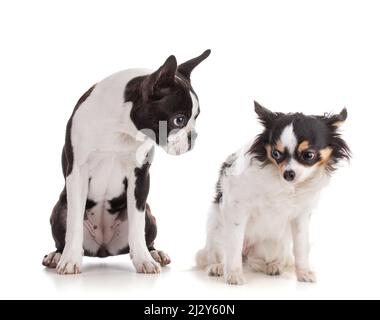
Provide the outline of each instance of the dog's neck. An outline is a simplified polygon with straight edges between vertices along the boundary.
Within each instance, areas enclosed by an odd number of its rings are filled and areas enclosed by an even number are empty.
[[[133,103],[131,102],[125,102],[123,106],[124,109],[120,120],[120,129],[124,134],[129,136],[129,137],[137,142],[141,142],[145,141],[146,138],[147,140],[147,136],[137,129],[130,116],[133,105]]]
[[[155,142],[142,132],[137,129],[130,117],[130,111],[133,105],[133,102],[128,102],[123,105],[123,110],[118,118],[115,122],[116,124],[113,128],[113,134],[116,140],[116,144],[120,146],[123,150],[136,155],[136,164],[138,165],[142,164],[145,160],[147,155],[155,146]]]

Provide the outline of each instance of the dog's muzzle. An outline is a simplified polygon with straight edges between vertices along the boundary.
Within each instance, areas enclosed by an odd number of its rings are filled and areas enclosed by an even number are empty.
[[[197,139],[198,133],[197,135],[196,131],[190,131],[188,134],[188,143],[189,147],[188,150],[192,150],[194,148],[196,137]]]

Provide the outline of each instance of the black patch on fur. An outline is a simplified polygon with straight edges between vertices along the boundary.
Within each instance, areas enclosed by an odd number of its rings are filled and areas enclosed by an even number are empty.
[[[335,115],[333,114],[326,114],[323,116],[315,116],[319,119],[326,124],[329,129],[329,147],[332,148],[332,152],[331,163],[329,163],[328,168],[330,171],[334,171],[336,168],[336,164],[341,160],[349,160],[351,157],[351,151],[346,142],[342,139],[341,134],[338,127],[335,126],[335,123],[345,121],[347,117],[347,111],[345,107],[340,113]]]
[[[154,241],[157,235],[157,228],[156,221],[155,217],[154,217],[151,212],[150,207],[147,203],[146,205],[145,216],[145,234],[146,244],[149,251],[151,251],[155,250],[154,245]],[[127,254],[131,251],[130,250],[129,245],[126,245],[125,247],[120,250],[119,249],[118,255]]]
[[[66,178],[72,171],[74,158],[73,149],[71,141],[71,134],[72,120],[75,113],[83,102],[90,96],[96,85],[94,85],[85,93],[82,96],[78,101],[66,126],[65,143],[63,149],[61,158],[63,174]]]
[[[223,177],[226,176],[226,170],[232,166],[235,161],[237,157],[236,154],[231,154],[227,159],[222,165],[219,172],[219,177],[216,186],[216,194],[214,199],[214,203],[220,203],[222,199],[223,195],[223,191],[221,183]]]
[[[139,168],[135,168],[135,190],[134,192],[136,200],[136,205],[137,209],[141,211],[145,210],[145,207],[150,185],[150,179],[149,170],[154,154],[154,149],[152,148],[146,155],[145,163]]]
[[[65,245],[66,228],[67,210],[67,198],[66,187],[61,193],[57,203],[54,207],[52,213],[50,220],[52,230],[53,240],[54,238],[56,248],[58,252],[62,253],[64,249]]]
[[[204,51],[201,55],[190,60],[178,66],[178,72],[184,76],[185,78],[190,80],[190,77],[192,72],[194,68],[198,65],[210,55],[211,51],[209,48],[208,50]]]
[[[97,254],[96,256],[100,258],[104,258],[110,256],[110,254],[106,247],[103,244],[98,250]]]
[[[146,204],[145,225],[145,237],[147,246],[149,251],[155,250],[154,245],[154,241],[157,235],[157,226],[155,217],[152,214],[150,208],[148,204]]]
[[[121,195],[117,197],[116,197],[109,201],[110,209],[108,209],[108,211],[110,214],[114,214],[118,213],[122,211],[126,211],[127,209],[127,194],[128,182],[127,178],[124,178],[123,182],[124,186],[124,189]]]
[[[90,199],[88,199],[87,198],[86,203],[85,209],[88,210],[89,210],[96,206],[97,203],[94,201]]]
[[[106,258],[107,257],[112,256],[104,245],[101,245],[97,251],[98,252],[93,252],[86,249],[84,249],[84,255],[90,257]]]
[[[127,246],[126,246],[123,248],[119,250],[117,254],[120,255],[129,254],[130,252],[130,248],[128,244]]]

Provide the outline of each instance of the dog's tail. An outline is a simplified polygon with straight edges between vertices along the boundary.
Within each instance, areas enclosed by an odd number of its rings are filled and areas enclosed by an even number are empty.
[[[204,268],[208,266],[208,253],[206,248],[199,250],[196,255],[196,263],[197,267]]]

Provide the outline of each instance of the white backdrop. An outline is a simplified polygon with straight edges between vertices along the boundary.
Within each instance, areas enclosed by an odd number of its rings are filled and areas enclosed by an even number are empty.
[[[379,189],[379,130],[378,122],[380,102],[380,7],[377,1],[187,1],[15,1],[0,2],[0,80],[1,144],[0,297],[5,298],[122,298],[131,299],[154,298],[380,298],[380,214],[378,205]],[[60,159],[66,123],[78,98],[93,84],[112,73],[130,67],[156,68],[172,53],[180,62],[197,55],[207,48],[212,48],[212,55],[194,71],[192,82],[200,98],[202,111],[197,126],[199,137],[194,151],[179,157],[172,157],[159,150],[153,163],[151,190],[149,202],[160,226],[156,245],[171,255],[173,264],[159,276],[135,274],[128,256],[100,260],[86,258],[82,276],[61,277],[41,267],[42,256],[54,249],[49,226],[50,213],[63,186]],[[220,280],[210,279],[202,272],[192,270],[194,254],[204,244],[206,213],[213,194],[219,166],[225,157],[261,131],[253,111],[253,99],[272,109],[285,112],[296,111],[316,114],[348,108],[349,116],[344,128],[344,136],[353,150],[353,160],[336,173],[322,199],[312,221],[312,261],[320,279],[316,285],[297,284],[292,273],[273,279],[263,275],[249,275],[245,287],[229,287]]]

